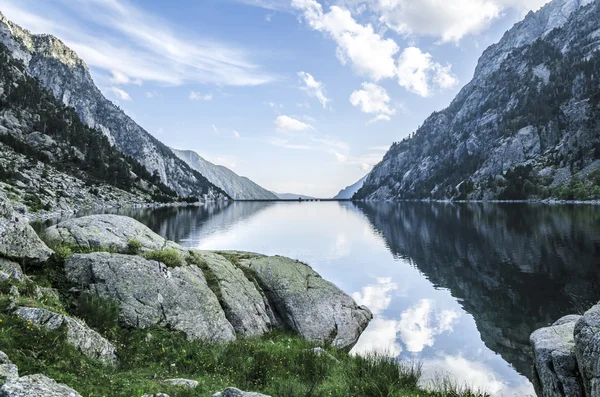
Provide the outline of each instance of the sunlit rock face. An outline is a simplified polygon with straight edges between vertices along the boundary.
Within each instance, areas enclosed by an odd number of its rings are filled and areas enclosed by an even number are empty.
[[[533,331],[551,324],[565,315],[584,311],[600,299],[600,270],[597,265],[597,247],[594,242],[600,239],[600,217],[594,207],[554,207],[539,205],[516,205],[413,203],[400,204],[384,203],[356,203],[377,231],[382,235],[393,254],[400,258],[407,258],[437,287],[447,289],[473,317],[485,345],[499,354],[522,374],[532,378],[533,361],[529,338]]]
[[[506,33],[499,43],[488,48],[480,59],[472,81],[463,88],[448,108],[431,115],[416,132],[413,137],[394,144],[381,162],[373,170],[354,198],[364,200],[389,200],[423,198],[446,199],[486,199],[503,198],[506,172],[521,166],[531,166],[531,179],[536,187],[551,187],[568,184],[573,177],[586,178],[592,170],[600,167],[600,136],[597,122],[600,112],[596,98],[599,86],[597,76],[600,41],[597,22],[600,18],[600,1],[580,0],[554,0],[536,13],[532,13]]]
[[[55,97],[66,105],[74,108],[83,122],[89,126],[99,130],[122,152],[135,158],[152,173],[157,172],[163,182],[182,196],[190,196],[218,198],[223,195],[223,191],[212,184],[198,172],[191,169],[187,164],[172,153],[170,149],[153,137],[128,116],[117,106],[107,100],[94,83],[85,62],[73,51],[57,38],[49,35],[35,35],[7,20],[0,12],[0,42],[7,46],[15,58],[22,60],[31,76],[39,80],[43,87],[49,90]]]

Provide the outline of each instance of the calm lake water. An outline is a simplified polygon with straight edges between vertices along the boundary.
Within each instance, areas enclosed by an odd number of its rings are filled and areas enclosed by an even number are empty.
[[[289,256],[310,264],[316,271],[372,310],[375,317],[353,351],[357,353],[386,350],[404,359],[422,362],[426,380],[443,374],[502,396],[534,395],[530,379],[532,362],[528,339],[531,332],[568,314],[580,312],[600,300],[600,207],[591,206],[512,204],[378,203],[321,202],[237,203],[151,210],[127,210],[116,212],[136,218],[158,233],[187,247],[214,250],[234,249]]]

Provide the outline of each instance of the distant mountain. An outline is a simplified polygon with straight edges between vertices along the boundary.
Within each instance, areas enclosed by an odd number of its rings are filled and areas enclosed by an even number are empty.
[[[230,197],[236,200],[251,200],[255,199],[268,200],[275,200],[279,197],[245,177],[241,177],[226,167],[214,164],[201,157],[198,153],[188,150],[181,150],[170,148],[179,158],[183,160],[193,169],[199,172],[209,180],[210,182],[224,190]]]
[[[299,194],[289,193],[274,193],[279,199],[286,200],[296,200],[300,198],[303,200],[312,200],[316,198],[312,197]]]
[[[341,200],[346,199],[351,199],[353,196],[363,185],[368,176],[369,175],[366,175],[354,184],[343,189],[333,198]]]
[[[600,62],[600,36],[598,28],[600,19],[600,0],[554,0],[535,13],[531,12],[504,35],[500,42],[486,49],[479,61],[472,81],[463,88],[447,109],[432,114],[414,134],[412,138],[394,144],[382,160],[373,170],[354,198],[365,200],[434,199],[499,199],[514,200],[551,198],[568,199],[600,198]]]
[[[212,184],[200,173],[191,169],[184,161],[180,159],[166,146],[153,137],[104,96],[94,83],[85,62],[73,51],[57,38],[50,35],[35,35],[28,31],[9,21],[0,12],[0,42],[8,48],[13,57],[22,61],[28,74],[39,81],[42,86],[50,91],[56,98],[67,106],[74,108],[84,124],[100,131],[107,137],[108,141],[120,151],[139,161],[151,174],[156,173],[160,179],[180,196],[200,196],[207,195],[213,198],[225,197],[224,191]]]

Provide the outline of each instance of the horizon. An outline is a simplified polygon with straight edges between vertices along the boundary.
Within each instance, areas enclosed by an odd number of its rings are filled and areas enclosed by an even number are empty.
[[[496,41],[528,11],[542,6],[548,1],[468,0],[470,7],[436,6],[432,0],[414,4],[399,0],[386,8],[376,1],[345,0],[321,2],[313,0],[278,1],[246,0],[208,1],[199,6],[188,0],[174,8],[157,1],[82,0],[77,2],[28,0],[24,1],[0,0],[0,10],[9,20],[37,34],[53,34],[76,52],[87,64],[95,82],[105,96],[119,106],[142,127],[169,147],[195,151],[211,163],[220,164],[270,190],[327,199],[365,176],[380,161],[391,144],[408,136],[434,111],[444,109],[471,78],[481,52]],[[435,24],[423,27],[420,20],[434,20]]]

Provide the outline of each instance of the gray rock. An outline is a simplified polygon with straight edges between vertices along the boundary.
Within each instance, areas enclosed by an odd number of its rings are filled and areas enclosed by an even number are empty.
[[[297,331],[305,339],[319,343],[330,343],[337,348],[349,350],[355,345],[359,337],[372,318],[372,313],[365,306],[358,306],[353,299],[331,283],[323,279],[307,265],[288,258],[276,256],[277,257],[260,257],[241,262],[240,266],[245,266],[253,273],[268,299],[273,311],[280,317],[280,321],[288,327]]]
[[[81,395],[74,390],[63,384],[59,384],[55,381],[41,374],[36,374],[22,377],[6,383],[0,388],[0,397],[81,397]]]
[[[142,250],[181,249],[179,245],[169,241],[158,235],[141,223],[129,217],[114,215],[94,215],[66,220],[45,230],[43,238],[50,244],[62,244],[74,246],[86,249],[90,249],[102,247],[114,249],[120,252],[127,252],[129,239],[137,239],[141,244]]]
[[[3,281],[9,279],[16,281],[21,282],[25,279],[25,277],[19,264],[14,262],[13,262],[0,258],[0,281]]]
[[[559,396],[580,397],[584,396],[580,382],[577,361],[575,355],[575,343],[573,336],[575,325],[580,316],[568,316],[559,320],[549,327],[539,329],[532,333],[530,340],[534,354],[535,375],[534,383],[538,395],[542,397],[552,397]]]
[[[4,352],[0,351],[0,382],[8,382],[16,380],[19,376],[18,375],[18,369],[16,365],[12,363],[8,357]]]
[[[221,392],[216,393],[211,397],[270,397],[270,396],[258,393],[252,392],[245,392],[240,390],[236,388],[228,388]]]
[[[52,255],[53,251],[48,248],[41,240],[25,218],[15,212],[12,207],[9,201],[3,193],[0,193],[0,255],[11,259],[38,262],[44,262]]]
[[[586,395],[589,397],[600,397],[600,304],[597,304],[585,313],[577,322],[574,329],[575,351]]]
[[[266,333],[271,327],[271,323],[263,297],[256,288],[254,284],[245,277],[242,271],[222,256],[215,253],[199,251],[194,251],[190,254],[203,263],[205,268],[216,278],[220,295],[220,302],[227,318],[237,333],[246,336],[257,336]]]
[[[172,385],[185,387],[188,388],[192,389],[196,388],[199,384],[198,381],[187,379],[179,378],[176,378],[172,379],[166,379],[164,382]]]
[[[104,298],[112,299],[120,306],[120,320],[124,325],[140,328],[146,328],[153,325],[168,326],[185,333],[189,338],[211,341],[229,341],[235,339],[234,329],[227,320],[214,293],[209,289],[202,271],[196,266],[186,266],[170,269],[161,263],[134,256],[104,253],[93,253],[84,255],[74,255],[66,262],[65,269],[68,280],[78,285],[84,290],[95,293]]]
[[[157,393],[153,394],[145,394],[141,397],[169,397],[169,395],[162,393]]]
[[[112,344],[95,331],[88,327],[83,321],[69,317],[40,308],[18,307],[14,313],[27,321],[31,321],[33,324],[51,329],[56,329],[64,325],[67,329],[67,341],[89,357],[97,359],[107,364],[113,365],[117,363],[116,350]]]

